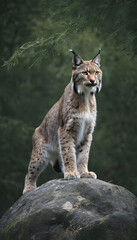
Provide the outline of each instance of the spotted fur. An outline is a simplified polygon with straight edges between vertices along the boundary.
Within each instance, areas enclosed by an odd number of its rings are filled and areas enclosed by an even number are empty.
[[[92,140],[92,136],[96,122],[96,101],[95,94],[101,90],[102,84],[102,72],[100,68],[100,51],[96,57],[89,61],[85,61],[72,50],[74,55],[73,62],[73,67],[71,80],[65,89],[63,94],[59,101],[51,108],[40,125],[35,131],[33,137],[33,148],[31,158],[28,169],[28,172],[25,179],[24,193],[33,189],[36,188],[36,181],[39,175],[50,162],[56,171],[63,171],[65,179],[70,179],[83,177],[88,178],[86,177],[97,178],[96,173],[88,171],[88,161],[90,148]]]

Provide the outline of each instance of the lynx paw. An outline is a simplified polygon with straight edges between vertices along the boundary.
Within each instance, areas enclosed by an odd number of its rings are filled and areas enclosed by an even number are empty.
[[[23,193],[24,194],[27,192],[34,190],[36,187],[34,186],[28,186],[24,188]]]
[[[80,177],[83,178],[91,178],[96,179],[97,177],[97,175],[93,172],[85,172],[83,173],[82,173]]]
[[[64,179],[68,180],[73,179],[80,178],[80,176],[79,172],[75,171],[73,172],[68,172],[64,174]]]

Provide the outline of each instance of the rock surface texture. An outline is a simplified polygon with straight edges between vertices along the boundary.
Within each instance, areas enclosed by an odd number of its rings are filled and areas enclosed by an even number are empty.
[[[72,240],[76,239],[81,240],[104,240],[102,239],[111,240],[137,240],[137,198],[132,193],[121,187],[100,180],[86,179],[66,180],[60,179],[58,180],[53,180],[44,184],[38,188],[24,195],[7,211],[0,221],[0,240]]]

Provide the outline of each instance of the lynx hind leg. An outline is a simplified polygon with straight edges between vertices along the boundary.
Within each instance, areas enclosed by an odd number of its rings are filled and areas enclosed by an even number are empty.
[[[40,128],[37,128],[34,133],[33,138],[33,148],[30,161],[28,168],[28,172],[25,178],[25,184],[23,192],[23,194],[36,188],[36,182],[38,177],[40,173],[44,170],[48,163],[48,160],[46,156],[46,142],[44,137],[41,133],[39,129]]]

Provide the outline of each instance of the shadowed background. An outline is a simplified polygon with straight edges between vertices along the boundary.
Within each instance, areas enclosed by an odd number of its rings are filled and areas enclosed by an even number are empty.
[[[12,1],[6,0],[1,0],[0,15],[0,51],[1,55],[0,60],[1,64],[0,75],[0,193],[0,213],[1,215],[21,196],[28,165],[32,148],[31,138],[34,130],[40,123],[50,108],[61,96],[65,87],[70,80],[71,74],[71,68],[72,54],[68,52],[69,47],[73,49],[85,60],[92,59],[98,51],[99,46],[102,48],[102,56],[101,67],[103,71],[103,87],[101,92],[97,96],[98,112],[97,125],[95,129],[93,143],[91,149],[89,164],[89,169],[95,171],[100,179],[124,186],[137,195],[137,176],[136,172],[137,166],[137,76],[137,2],[128,0],[107,0],[97,1],[86,0],[82,1],[62,0],[39,0],[41,1],[19,0]],[[55,173],[50,166],[42,174],[39,179],[38,185],[55,178],[59,178],[64,176]]]

